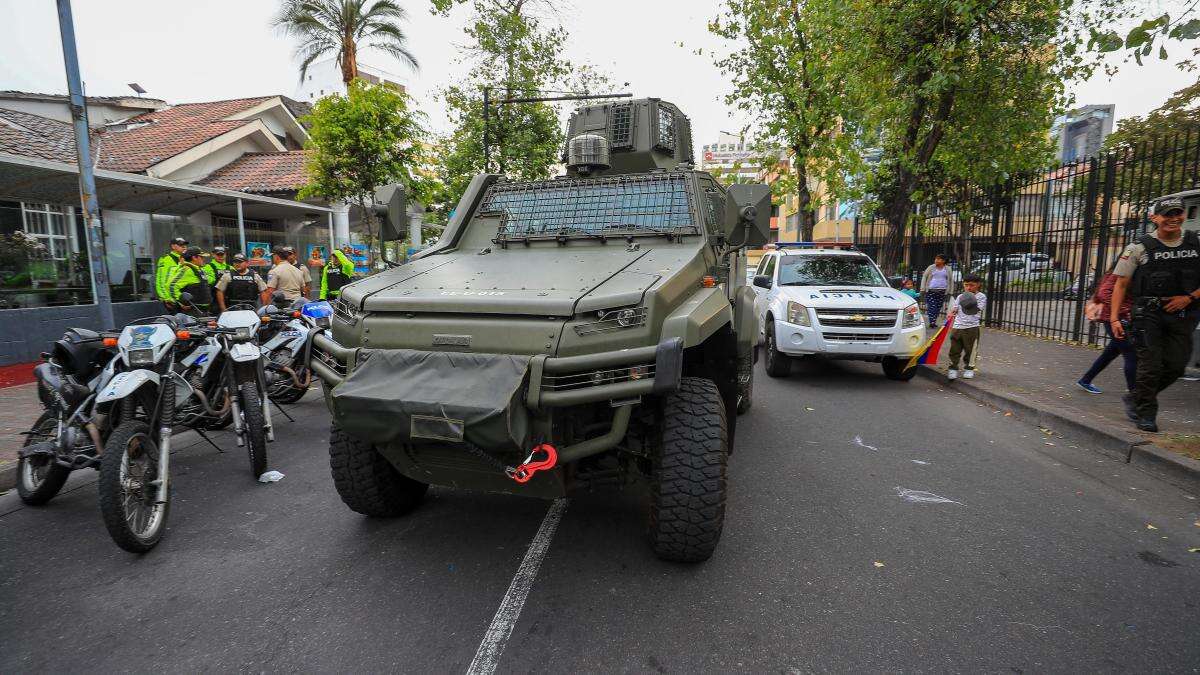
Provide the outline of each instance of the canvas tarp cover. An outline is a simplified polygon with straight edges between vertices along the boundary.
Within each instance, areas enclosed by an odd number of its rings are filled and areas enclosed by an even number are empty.
[[[461,442],[466,440],[484,449],[519,451],[528,447],[529,417],[523,401],[524,384],[530,358],[526,356],[421,351],[400,349],[359,350],[359,362],[348,377],[332,391],[334,415],[341,427],[353,435],[375,444],[395,442]]]

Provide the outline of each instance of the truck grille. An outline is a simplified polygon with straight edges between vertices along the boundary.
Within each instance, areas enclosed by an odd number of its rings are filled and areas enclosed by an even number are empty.
[[[629,366],[611,369],[604,369],[588,372],[563,375],[547,375],[542,378],[542,388],[549,391],[564,391],[642,379],[654,378],[655,368],[653,362],[648,364]]]
[[[348,372],[347,366],[330,354],[321,349],[314,344],[312,347],[312,358],[319,361],[342,377],[346,376]]]
[[[817,309],[817,318],[820,325],[828,327],[888,328],[895,327],[899,316],[897,310],[861,309],[839,309]]]
[[[892,335],[888,334],[846,333],[834,333],[826,332],[821,334],[825,341],[832,342],[886,342],[892,340]]]

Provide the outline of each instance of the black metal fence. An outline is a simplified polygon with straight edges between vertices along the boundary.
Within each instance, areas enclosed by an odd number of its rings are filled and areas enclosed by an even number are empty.
[[[990,188],[965,187],[937,203],[921,204],[905,236],[904,259],[899,270],[918,281],[922,272],[939,252],[951,259],[956,279],[968,271],[981,275],[989,301],[985,316],[986,325],[1070,341],[1096,343],[1105,339],[1103,332],[1084,318],[1084,303],[1130,241],[1150,230],[1149,207],[1159,197],[1200,187],[1200,136],[1200,132],[1156,139],[1097,157],[1013,179]],[[880,218],[863,220],[857,225],[856,242],[861,249],[877,257],[888,225]],[[1195,229],[1200,223],[1200,191],[1194,200],[1186,198],[1187,227]]]

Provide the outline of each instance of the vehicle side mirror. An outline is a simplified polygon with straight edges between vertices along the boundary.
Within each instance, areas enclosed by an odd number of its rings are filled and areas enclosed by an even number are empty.
[[[382,241],[396,241],[403,240],[407,235],[409,220],[405,190],[404,186],[400,184],[392,184],[378,189],[375,194],[376,203],[373,208],[381,222],[380,237]]]
[[[770,277],[765,275],[757,275],[753,278],[752,285],[758,287],[765,289],[770,289],[772,286],[772,282]]]
[[[761,184],[735,184],[727,187],[724,220],[724,233],[727,241],[736,246],[746,246],[752,248],[760,248],[769,241],[770,233],[771,202],[769,185]]]

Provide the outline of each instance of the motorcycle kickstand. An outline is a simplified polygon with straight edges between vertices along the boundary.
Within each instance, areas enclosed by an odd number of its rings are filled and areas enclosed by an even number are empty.
[[[197,432],[197,434],[211,445],[220,453],[224,454],[225,451],[214,442],[202,429],[197,428],[193,430]]]
[[[290,421],[294,423],[295,419],[285,410],[283,406],[277,403],[273,403],[273,407],[284,415]]]

